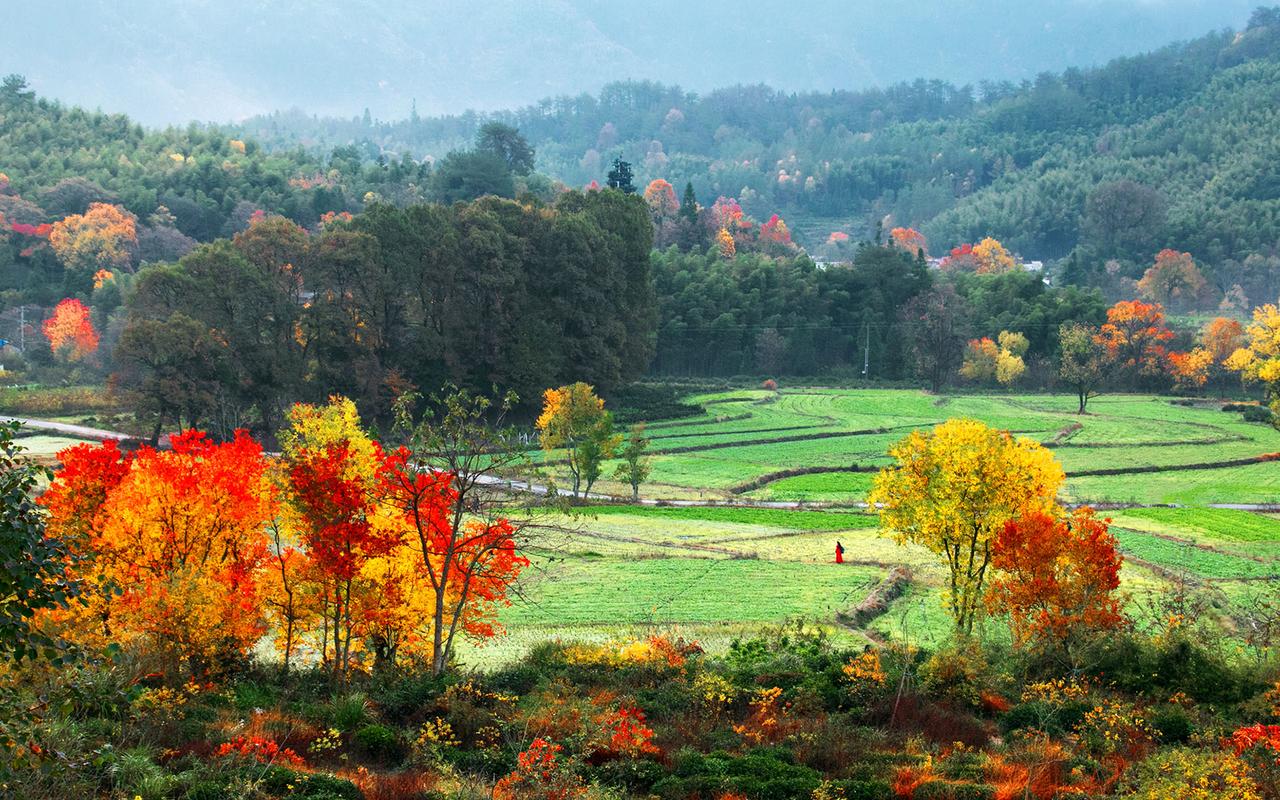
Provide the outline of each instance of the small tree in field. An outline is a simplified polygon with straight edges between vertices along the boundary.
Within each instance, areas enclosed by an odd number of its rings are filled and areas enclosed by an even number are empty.
[[[1028,438],[1016,439],[1007,432],[994,430],[975,420],[952,419],[927,432],[915,431],[888,451],[898,465],[885,468],[877,476],[867,502],[879,507],[881,528],[898,541],[918,544],[945,559],[949,577],[945,603],[961,636],[970,634],[981,606],[985,579],[991,566],[993,541],[1008,521],[1030,513],[1050,513],[1056,508],[1055,497],[1065,475],[1050,451]]]
[[[505,603],[521,571],[530,563],[517,549],[518,525],[498,514],[492,488],[504,472],[526,461],[515,432],[503,424],[518,398],[512,393],[495,401],[457,388],[442,397],[433,397],[432,410],[417,420],[411,412],[417,396],[404,394],[395,406],[397,429],[406,433],[406,444],[388,457],[385,496],[401,515],[435,597],[429,613],[431,668],[437,677],[448,668],[458,632],[481,637],[492,636],[499,630],[493,619],[494,608]]]
[[[1076,323],[1061,326],[1059,334],[1060,354],[1059,378],[1072,389],[1078,397],[1078,414],[1085,413],[1088,400],[1096,395],[1104,373],[1105,348],[1098,340],[1099,330],[1083,324]]]
[[[572,479],[572,492],[575,499],[590,493],[591,487],[600,475],[603,463],[614,455],[621,439],[615,434],[611,414],[604,409],[604,400],[596,396],[591,385],[579,382],[556,389],[548,389],[544,394],[544,408],[536,423],[542,446],[547,452],[563,449]]]
[[[1247,342],[1236,350],[1228,359],[1225,365],[1227,369],[1238,372],[1246,383],[1261,383],[1265,388],[1272,410],[1280,414],[1280,309],[1275,305],[1268,304],[1253,310],[1253,321],[1246,330]]]
[[[618,466],[614,477],[631,485],[633,502],[639,501],[639,487],[648,477],[651,471],[651,464],[646,455],[650,441],[645,435],[645,427],[642,422],[631,427],[626,444],[619,455],[622,461]]]

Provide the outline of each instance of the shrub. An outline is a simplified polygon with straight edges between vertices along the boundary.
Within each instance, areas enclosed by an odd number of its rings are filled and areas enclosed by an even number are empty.
[[[372,696],[385,719],[398,723],[406,722],[412,720],[426,708],[430,708],[447,688],[449,678],[440,678],[432,676],[428,670],[411,672],[391,678],[381,678],[371,689]]]
[[[659,764],[650,760],[623,759],[605,762],[589,770],[589,777],[602,784],[625,790],[630,793],[640,795],[648,794],[652,787],[666,775],[666,770]]]
[[[329,703],[328,718],[331,723],[341,731],[348,732],[356,729],[367,723],[369,719],[368,699],[364,694],[357,692],[336,697]]]
[[[744,796],[750,800],[808,800],[821,781],[817,771],[791,762],[790,754],[783,750],[769,748],[754,750],[738,758],[720,751],[705,755],[686,749],[677,755],[672,773],[653,786],[652,792],[665,800],[680,800],[692,796],[713,797],[730,793]]]
[[[953,701],[974,709],[981,708],[983,694],[992,688],[993,679],[991,660],[975,646],[955,646],[941,649],[925,661],[920,668],[920,686],[928,696]]]
[[[831,796],[841,798],[845,800],[891,800],[895,795],[889,782],[881,779],[851,779],[830,782]]]
[[[1150,723],[1156,732],[1160,742],[1167,744],[1182,744],[1188,741],[1194,731],[1194,725],[1191,715],[1182,707],[1175,705],[1159,708],[1150,718]]]
[[[917,786],[912,796],[914,800],[992,800],[996,797],[994,787],[987,785],[953,781],[931,781]]]
[[[329,775],[321,774],[300,773],[283,767],[271,767],[261,781],[263,789],[270,797],[287,797],[291,800],[358,800],[364,800],[364,796],[357,786],[350,781]]]
[[[1073,730],[1083,719],[1092,706],[1080,700],[1070,700],[1057,705],[1040,700],[1033,700],[1015,705],[999,720],[1000,729],[1006,734],[1017,730],[1036,729],[1050,734],[1059,735]]]
[[[1256,800],[1256,794],[1245,763],[1232,752],[1177,748],[1157,753],[1139,763],[1126,775],[1121,787],[1126,796],[1146,800],[1164,800],[1178,797],[1182,800]]]
[[[396,731],[378,724],[371,724],[358,729],[353,736],[353,741],[357,749],[367,757],[384,764],[393,765],[402,762],[406,756],[407,749],[403,740]]]
[[[1274,420],[1274,414],[1269,408],[1259,405],[1245,407],[1242,413],[1243,421],[1271,424]]]
[[[73,387],[6,388],[0,391],[0,409],[7,413],[24,416],[60,416],[74,413],[111,410],[117,407],[118,402],[99,387]]]
[[[275,705],[277,698],[272,689],[255,682],[243,681],[235,685],[233,705],[237,710],[248,711],[258,708],[267,708]]]
[[[574,770],[571,762],[561,757],[563,748],[559,745],[541,738],[535,738],[527,749],[519,755],[516,769],[496,784],[493,790],[493,800],[573,800],[587,794],[587,788]]]

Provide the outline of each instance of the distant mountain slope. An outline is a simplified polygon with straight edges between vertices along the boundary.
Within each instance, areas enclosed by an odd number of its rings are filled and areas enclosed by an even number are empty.
[[[549,100],[514,111],[411,119],[395,123],[277,114],[251,119],[241,129],[274,150],[304,144],[322,151],[339,144],[358,143],[368,157],[408,152],[417,157],[437,157],[468,142],[480,121],[494,117],[518,126],[538,148],[540,169],[574,186],[602,178],[614,156],[631,160],[641,182],[663,177],[680,188],[688,180],[706,205],[720,195],[735,196],[758,218],[781,212],[805,246],[818,247],[833,229],[868,237],[879,220],[922,228],[938,250],[994,234],[1029,258],[1063,259],[1085,239],[1093,259],[1147,260],[1159,247],[1174,246],[1215,261],[1271,251],[1280,243],[1280,126],[1275,125],[1280,88],[1280,10],[1257,11],[1242,32],[1218,32],[1088,70],[1070,69],[1019,85],[989,83],[974,91],[934,80],[856,92],[789,93],[761,86],[741,86],[695,95],[671,86],[633,82],[608,85],[600,95]],[[1090,231],[1090,198],[1098,215],[1104,193],[1122,180],[1139,184],[1131,194],[1155,204],[1143,230]]]
[[[762,0],[484,0],[341,0],[188,0],[183,2],[79,0],[51,14],[34,7],[0,25],[0,72],[25,72],[40,93],[84,106],[124,111],[147,124],[238,118],[296,105],[318,114],[352,115],[367,107],[379,118],[406,117],[414,99],[421,114],[520,106],[546,96],[596,91],[608,81],[639,78],[675,83],[700,91],[740,82],[763,82],[789,91],[858,88],[923,77],[963,83],[985,80],[1020,80],[1071,66],[1087,66],[1244,21],[1255,0],[977,0],[873,2],[869,0],[819,0],[783,5]]]

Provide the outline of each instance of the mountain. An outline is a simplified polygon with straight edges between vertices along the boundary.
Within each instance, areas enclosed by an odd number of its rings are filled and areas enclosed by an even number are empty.
[[[1040,72],[1085,67],[1245,21],[1254,0],[950,0],[902,0],[894,4],[857,0],[817,0],[786,6],[760,0],[652,0],[624,3],[607,0],[343,0],[186,0],[182,2],[79,0],[54,13],[28,13],[0,29],[0,72],[23,72],[40,93],[86,107],[124,111],[148,125],[234,119],[297,106],[316,114],[350,116],[367,108],[379,119],[407,117],[414,102],[422,115],[516,107],[550,96],[596,91],[610,81],[639,78],[675,83],[697,92],[737,83],[764,83],[788,91],[866,88],[917,78],[944,79],[957,84],[1034,78]]]

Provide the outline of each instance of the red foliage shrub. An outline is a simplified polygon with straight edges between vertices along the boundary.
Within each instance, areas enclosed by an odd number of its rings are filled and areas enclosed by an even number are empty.
[[[305,767],[305,761],[292,749],[280,747],[276,742],[256,736],[238,736],[220,746],[213,754],[218,757],[233,756],[246,757],[265,764],[276,764],[294,767]]]

